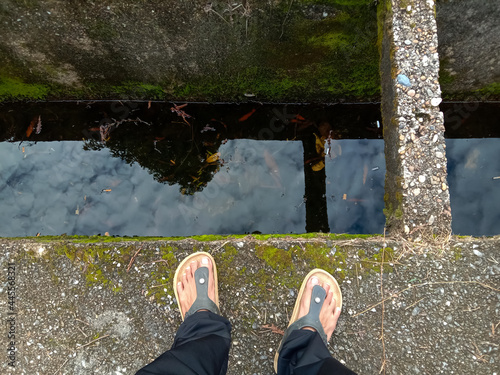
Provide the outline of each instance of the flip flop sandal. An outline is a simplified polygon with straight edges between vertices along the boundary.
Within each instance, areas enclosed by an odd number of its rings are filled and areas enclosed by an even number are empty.
[[[314,269],[305,277],[301,286],[288,327],[281,342],[278,350],[275,355],[274,362],[274,369],[277,374],[278,361],[279,355],[283,344],[290,335],[292,331],[306,327],[312,327],[319,333],[326,346],[327,344],[327,337],[321,324],[319,316],[321,309],[326,298],[326,292],[324,288],[319,285],[313,287],[308,313],[299,319],[297,319],[300,308],[300,303],[304,293],[308,280],[314,276],[319,280],[318,284],[328,283],[336,301],[336,307],[342,307],[342,295],[338,283],[332,275],[321,269]]]
[[[217,271],[214,259],[211,255],[205,252],[197,252],[186,257],[177,268],[174,277],[174,291],[181,315],[182,320],[198,311],[202,309],[206,309],[216,314],[220,314],[219,305]],[[197,295],[196,299],[188,311],[184,313],[180,304],[177,289],[177,283],[181,281],[185,268],[193,261],[201,261],[204,257],[207,257],[211,260],[213,269],[215,290],[215,302],[208,297],[208,289],[209,271],[208,267],[204,266],[199,267],[195,272],[194,276],[195,278]]]

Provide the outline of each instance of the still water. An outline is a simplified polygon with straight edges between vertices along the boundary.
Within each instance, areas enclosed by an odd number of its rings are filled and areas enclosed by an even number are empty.
[[[379,104],[319,106],[246,104],[227,105],[112,102],[71,103],[18,103],[0,106],[0,236],[58,235],[63,233],[84,235],[105,234],[125,236],[185,236],[201,234],[286,233],[323,232],[348,233],[382,233],[385,221],[383,213],[385,165]],[[445,118],[453,233],[467,235],[497,235],[500,231],[500,105],[452,104],[442,106]]]
[[[500,234],[500,138],[489,138],[484,139],[446,139],[448,163],[448,180],[450,188],[450,192],[452,215],[452,230],[456,234],[479,236],[483,235],[490,236]]]
[[[263,141],[240,139],[230,141],[220,146],[220,168],[203,189],[192,194],[185,194],[179,184],[170,185],[156,181],[151,174],[137,163],[128,164],[120,158],[114,157],[109,149],[84,150],[81,142],[72,141],[56,142],[41,142],[20,148],[17,143],[0,142],[0,201],[3,202],[0,236],[24,236],[40,234],[104,234],[119,235],[184,236],[196,234],[273,233],[302,233],[306,231],[306,205],[314,201],[315,197],[305,197],[304,154],[302,143],[298,141]],[[384,160],[382,140],[336,140],[333,146],[337,154],[325,160],[326,180],[327,224],[332,232],[381,233],[384,224],[383,207]]]

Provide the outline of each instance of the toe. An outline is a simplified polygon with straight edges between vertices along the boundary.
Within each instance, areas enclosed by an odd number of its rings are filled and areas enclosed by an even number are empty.
[[[212,267],[210,259],[207,257],[203,257],[201,260],[201,267],[207,267],[211,273],[212,270]]]
[[[184,288],[182,282],[178,282],[177,285],[177,291],[180,295],[183,292]]]
[[[333,292],[327,290],[326,297],[324,302],[324,306],[325,306],[329,309],[331,309],[331,305],[333,298]]]
[[[198,267],[198,262],[196,261],[192,261],[190,264],[190,268],[192,277],[194,277],[194,275]]]
[[[313,276],[308,281],[302,297],[301,306],[301,310],[303,310],[299,313],[299,317],[303,316],[307,314],[309,310],[310,303],[312,292],[312,290],[314,286],[319,284],[319,280],[317,277]]]

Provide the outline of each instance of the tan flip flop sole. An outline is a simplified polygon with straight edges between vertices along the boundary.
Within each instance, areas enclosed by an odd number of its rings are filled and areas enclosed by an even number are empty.
[[[289,322],[288,327],[295,322],[298,318],[300,307],[300,302],[304,293],[307,283],[307,282],[312,276],[316,276],[320,282],[317,284],[328,283],[330,286],[330,290],[333,291],[333,297],[336,301],[336,307],[342,307],[342,296],[340,288],[336,280],[332,275],[325,271],[321,269],[312,269],[306,276],[303,281],[298,294],[292,315]],[[276,350],[274,361],[274,369],[277,374],[277,369],[279,354]],[[279,347],[281,346],[281,342]]]
[[[192,254],[188,256],[181,262],[177,268],[174,276],[173,285],[175,296],[181,315],[182,320],[184,321],[184,316],[186,312],[182,311],[177,290],[177,283],[182,280],[182,275],[186,267],[193,261],[198,261],[201,263],[201,258],[207,257],[211,260],[213,269],[214,280],[215,292],[215,304],[219,307],[218,285],[217,272],[215,261],[212,256],[208,253],[204,252],[198,252]]]

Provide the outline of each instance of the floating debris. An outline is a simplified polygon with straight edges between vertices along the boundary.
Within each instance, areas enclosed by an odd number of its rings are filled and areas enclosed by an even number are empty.
[[[36,130],[35,132],[36,134],[40,134],[42,129],[41,115],[38,116],[38,121],[36,126]]]
[[[209,131],[216,131],[216,129],[212,127],[211,127],[208,125],[207,125],[201,130],[201,134],[202,133]]]

